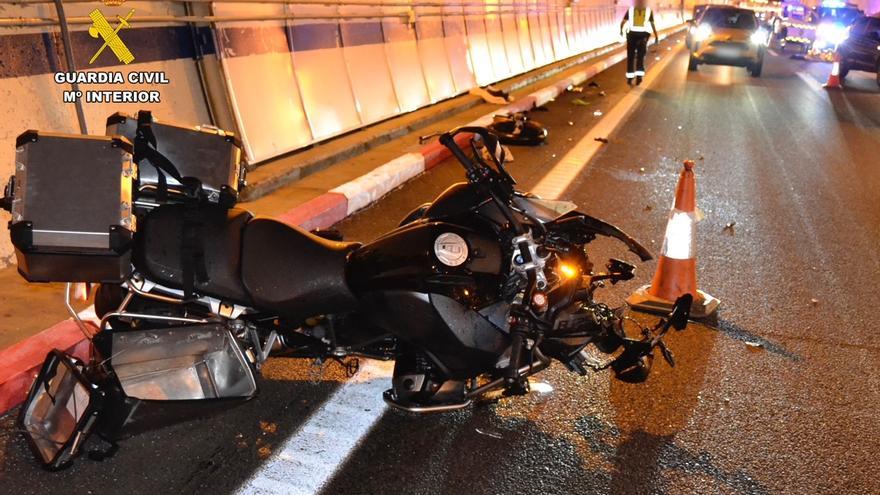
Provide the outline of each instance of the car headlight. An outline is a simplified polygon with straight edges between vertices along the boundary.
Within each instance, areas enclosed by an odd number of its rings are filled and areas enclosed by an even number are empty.
[[[756,31],[751,34],[750,39],[751,42],[756,45],[767,45],[769,38],[769,32],[762,27],[757,29]]]
[[[712,31],[711,27],[707,24],[700,24],[694,29],[693,34],[693,40],[697,42],[701,42],[706,40],[712,35]]]
[[[840,44],[848,38],[849,32],[848,28],[839,24],[833,23],[822,23],[817,28],[816,35],[818,39],[835,46]]]

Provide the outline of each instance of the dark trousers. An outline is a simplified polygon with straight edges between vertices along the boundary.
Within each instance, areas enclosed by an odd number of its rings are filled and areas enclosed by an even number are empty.
[[[631,79],[637,76],[642,78],[645,74],[645,67],[644,62],[647,49],[647,44],[651,34],[645,32],[627,32],[627,67],[626,78]]]

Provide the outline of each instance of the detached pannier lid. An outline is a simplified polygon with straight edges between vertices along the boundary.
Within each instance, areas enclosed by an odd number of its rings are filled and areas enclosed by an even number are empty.
[[[29,442],[38,460],[51,469],[66,468],[83,449],[100,458],[112,455],[116,449],[115,440],[148,430],[220,412],[252,399],[259,392],[251,363],[236,339],[224,324],[201,324],[138,330],[98,332],[93,342],[97,351],[90,363],[86,364],[61,351],[50,351],[32,386],[18,418],[18,425]],[[106,451],[91,450],[99,439],[111,445]]]
[[[130,271],[130,246],[136,223],[132,210],[132,182],[136,172],[132,159],[132,145],[126,138],[117,136],[88,136],[27,131],[18,137],[15,160],[15,175],[7,189],[12,218],[9,225],[12,242],[16,249],[19,272],[28,280],[34,282],[108,282],[122,280]]]
[[[18,419],[18,424],[38,459],[48,468],[54,470],[68,466],[79,452],[96,425],[98,417],[104,405],[105,393],[86,376],[83,363],[59,350],[52,350],[48,355],[31,387]]]

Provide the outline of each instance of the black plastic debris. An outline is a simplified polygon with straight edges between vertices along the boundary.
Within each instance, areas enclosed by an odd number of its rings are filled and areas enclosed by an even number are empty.
[[[609,142],[610,141],[606,138],[602,137],[597,137],[593,140],[604,144],[608,144]]]
[[[508,115],[496,115],[493,119],[493,123],[489,125],[489,129],[498,136],[500,143],[508,145],[535,146],[545,142],[548,134],[547,129],[539,122],[529,118],[525,113],[517,113]]]

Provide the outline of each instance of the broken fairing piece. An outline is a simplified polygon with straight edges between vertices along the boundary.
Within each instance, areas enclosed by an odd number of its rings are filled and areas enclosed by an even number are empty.
[[[498,115],[494,116],[493,121],[488,127],[498,138],[502,144],[511,145],[515,145],[534,146],[539,145],[546,141],[548,133],[547,129],[539,122],[531,119],[524,113],[516,113],[511,115]]]
[[[495,104],[502,105],[508,103],[510,98],[508,94],[500,90],[494,89],[490,90],[491,87],[483,88],[478,87],[470,90],[468,94],[481,97],[485,102]]]

